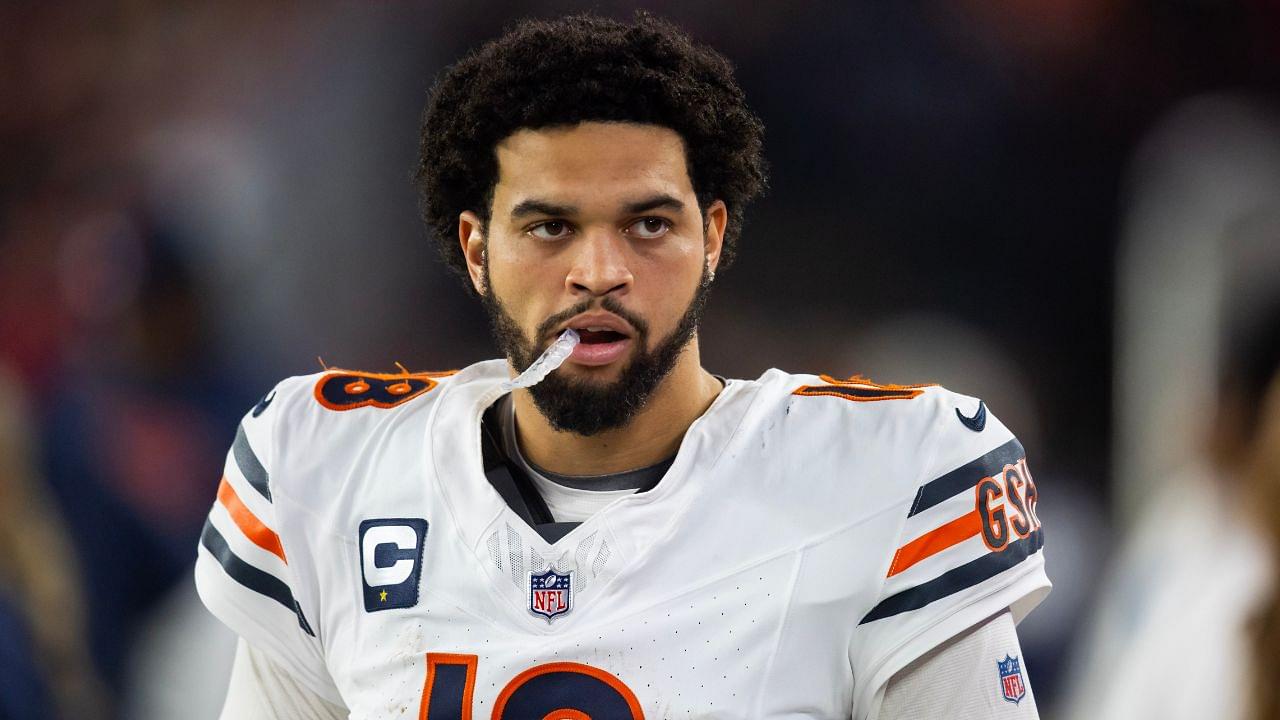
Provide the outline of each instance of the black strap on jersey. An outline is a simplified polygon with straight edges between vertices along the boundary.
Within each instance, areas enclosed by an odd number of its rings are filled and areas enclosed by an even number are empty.
[[[580,524],[576,522],[556,522],[536,488],[525,472],[507,457],[500,441],[500,420],[498,416],[499,403],[494,403],[483,413],[481,429],[483,466],[486,478],[512,510],[519,516],[548,543],[555,543]]]

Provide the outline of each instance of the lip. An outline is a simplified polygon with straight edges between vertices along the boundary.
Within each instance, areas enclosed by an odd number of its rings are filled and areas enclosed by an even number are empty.
[[[625,335],[629,339],[635,334],[629,324],[617,316],[610,313],[601,313],[597,312],[578,315],[566,322],[557,330],[557,334],[571,328],[578,329],[589,327],[599,327]]]
[[[605,343],[578,343],[567,360],[583,366],[602,366],[610,364],[623,357],[630,349],[635,333],[631,325],[618,316],[607,312],[597,311],[580,314],[562,324],[557,331],[557,335],[570,328],[577,330],[592,327],[612,331],[624,336],[620,339]]]
[[[628,337],[606,343],[580,343],[576,345],[568,359],[576,364],[588,366],[601,366],[609,364],[624,356],[632,344],[632,338]]]

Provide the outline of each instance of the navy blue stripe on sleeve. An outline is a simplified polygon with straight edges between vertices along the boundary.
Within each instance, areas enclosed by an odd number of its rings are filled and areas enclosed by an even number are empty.
[[[994,551],[944,573],[935,579],[907,589],[886,598],[878,604],[860,621],[860,625],[921,608],[933,602],[973,586],[1013,567],[1041,549],[1043,545],[1043,530],[1036,530],[1025,538],[1009,544],[1001,551]]]
[[[910,517],[949,499],[962,491],[974,488],[982,478],[995,475],[1001,472],[1005,465],[1014,463],[1025,456],[1024,447],[1014,438],[982,456],[963,465],[921,486],[918,491],[908,516]]]
[[[274,576],[251,565],[240,558],[231,550],[225,539],[207,518],[201,534],[201,543],[218,561],[230,577],[243,586],[278,602],[297,616],[301,627],[308,635],[315,636],[312,630],[286,584]]]
[[[253,488],[269,501],[272,499],[269,488],[267,471],[251,448],[244,430],[243,425],[239,425],[233,444],[233,452],[236,463],[244,476]]]

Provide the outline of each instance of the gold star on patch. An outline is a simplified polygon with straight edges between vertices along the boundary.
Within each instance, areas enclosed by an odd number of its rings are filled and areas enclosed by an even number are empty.
[[[380,592],[380,601],[384,603],[387,599],[387,592],[388,591],[384,590]]]

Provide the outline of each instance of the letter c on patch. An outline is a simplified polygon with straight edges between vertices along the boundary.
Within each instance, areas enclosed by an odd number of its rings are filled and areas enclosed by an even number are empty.
[[[368,528],[362,540],[362,551],[364,579],[371,586],[398,585],[410,577],[416,564],[413,557],[417,555],[418,536],[413,528],[403,525],[385,525]]]
[[[359,530],[360,563],[366,611],[371,612],[395,608],[404,608],[416,605],[428,524],[425,519],[411,518],[385,518],[362,521]]]

